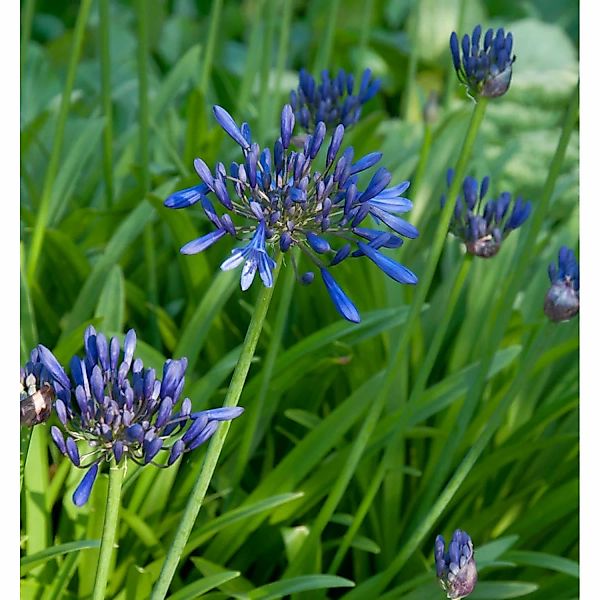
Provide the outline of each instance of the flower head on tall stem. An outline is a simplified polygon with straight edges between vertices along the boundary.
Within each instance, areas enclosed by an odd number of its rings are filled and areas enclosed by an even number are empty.
[[[531,202],[524,202],[520,196],[515,199],[507,192],[502,192],[497,199],[491,199],[483,203],[489,187],[489,177],[484,177],[480,186],[475,178],[468,176],[463,180],[463,193],[456,198],[454,211],[450,225],[450,232],[461,239],[465,244],[467,251],[471,254],[488,259],[498,253],[502,243],[511,232],[521,226],[527,219],[531,212]],[[454,175],[453,169],[449,169],[447,175],[447,184],[450,188]],[[443,208],[447,197],[443,195],[440,202]]]
[[[465,34],[460,43],[456,32],[451,33],[450,46],[453,63],[459,80],[467,89],[470,96],[475,99],[481,96],[491,98],[500,96],[506,93],[510,85],[512,74],[512,66],[517,58],[512,54],[513,40],[512,33],[505,33],[503,28],[499,28],[494,35],[494,29],[488,29],[481,40],[482,29],[480,25],[476,25],[471,36]]]
[[[222,408],[193,413],[189,397],[179,402],[184,387],[187,359],[168,360],[164,363],[161,381],[153,368],[145,368],[141,359],[135,357],[136,335],[134,330],[130,330],[125,337],[122,351],[117,338],[109,340],[90,325],[84,333],[84,354],[82,358],[74,356],[70,363],[71,379],[65,378],[61,383],[67,391],[58,390],[54,408],[61,426],[51,426],[50,434],[58,449],[78,468],[85,469],[86,473],[73,495],[74,504],[81,506],[87,502],[102,462],[131,460],[142,466],[151,463],[161,467],[171,466],[182,454],[193,450],[209,439],[216,430],[220,421],[233,419],[243,412],[242,408]],[[51,373],[51,353],[44,354],[41,346],[37,348],[42,365]],[[165,464],[154,461],[160,453],[169,453]]]
[[[454,533],[446,551],[444,538],[440,535],[435,538],[434,553],[437,577],[447,594],[447,599],[458,600],[467,596],[472,592],[477,582],[477,570],[474,558],[473,544],[469,535],[458,528]]]
[[[320,84],[303,68],[299,75],[299,83],[298,88],[290,93],[290,103],[297,121],[307,133],[314,133],[319,123],[323,122],[328,130],[332,130],[340,124],[347,128],[359,120],[361,113],[362,105],[375,96],[381,85],[381,80],[377,79],[372,80],[370,70],[366,69],[363,73],[359,84],[355,85],[354,76],[340,69],[335,77],[331,77],[327,70],[322,71]]]
[[[579,266],[573,251],[563,245],[558,252],[558,264],[550,263],[548,270],[551,286],[546,295],[544,303],[544,311],[550,320],[557,322],[569,320],[579,313]]]
[[[390,188],[391,174],[384,168],[379,168],[361,192],[358,175],[373,166],[381,159],[381,153],[375,151],[355,161],[352,146],[340,153],[345,126],[338,124],[326,145],[326,124],[320,120],[312,135],[306,136],[302,151],[290,150],[295,121],[294,110],[286,104],[281,112],[281,135],[276,141],[272,152],[252,141],[248,124],[239,126],[223,108],[214,106],[214,114],[219,124],[242,149],[244,162],[231,164],[229,170],[220,162],[213,171],[198,157],[194,164],[202,183],[195,187],[176,192],[164,202],[168,208],[183,208],[199,203],[215,230],[181,247],[182,254],[194,254],[204,250],[227,235],[244,241],[220,267],[225,271],[242,265],[241,286],[244,291],[251,285],[257,272],[266,287],[272,286],[275,262],[272,256],[276,249],[286,254],[294,246],[317,268],[337,310],[347,320],[358,322],[360,317],[356,307],[328,271],[348,258],[367,257],[389,276],[400,283],[415,284],[418,279],[410,270],[381,252],[382,248],[399,248],[405,238],[417,238],[418,229],[396,215],[409,211],[413,204],[402,195],[409,186],[408,180]],[[300,275],[294,256],[290,255],[300,283],[309,284],[314,280],[313,270]],[[218,213],[209,196],[216,198],[222,214]],[[376,228],[383,223],[388,230]],[[232,216],[242,223],[235,225]],[[369,216],[374,223],[365,224]]]

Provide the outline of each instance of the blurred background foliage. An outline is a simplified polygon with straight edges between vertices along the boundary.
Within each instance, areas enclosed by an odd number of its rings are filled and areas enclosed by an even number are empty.
[[[418,274],[424,270],[448,167],[455,163],[472,105],[455,80],[447,45],[450,31],[470,32],[476,23],[513,31],[517,58],[509,93],[490,104],[468,172],[477,177],[491,175],[491,193],[508,190],[537,202],[557,143],[565,109],[578,77],[578,4],[572,1],[392,0],[199,0],[93,1],[78,41],[75,24],[86,2],[22,1],[21,164],[21,359],[38,343],[45,343],[64,362],[81,349],[83,329],[90,323],[110,335],[136,328],[143,362],[157,368],[167,356],[189,357],[186,392],[197,410],[220,405],[246,329],[257,287],[242,295],[236,273],[218,273],[227,250],[220,246],[193,257],[178,255],[181,245],[211,229],[199,210],[169,211],[161,203],[173,190],[197,183],[191,161],[199,155],[209,164],[239,159],[237,149],[212,119],[212,104],[225,106],[238,121],[247,120],[262,145],[277,137],[280,109],[297,83],[297,70],[344,69],[357,74],[368,66],[383,82],[382,91],[364,107],[362,120],[347,134],[358,155],[379,149],[395,183],[411,178],[423,158],[421,177],[408,193],[415,206],[409,217],[422,234],[398,251],[398,259]],[[355,522],[358,532],[335,572],[359,584],[386,570],[436,493],[430,472],[449,438],[480,357],[478,341],[490,333],[498,290],[516,260],[528,260],[528,283],[518,296],[483,395],[452,461],[457,466],[508,389],[515,398],[489,445],[456,495],[449,499],[442,518],[395,577],[384,598],[442,598],[432,573],[431,549],[434,536],[461,527],[473,536],[482,581],[472,598],[577,598],[578,479],[578,321],[550,327],[541,309],[548,282],[545,269],[563,243],[575,248],[578,237],[578,135],[573,133],[534,256],[517,256],[517,231],[494,260],[474,262],[423,392],[411,401],[411,417],[402,419],[402,399],[409,395],[431,341],[445,314],[447,296],[464,255],[457,240],[449,238],[422,317],[398,376],[398,401],[392,398],[343,499],[303,573],[327,573],[347,529]],[[346,458],[369,405],[370,392],[402,324],[413,292],[385,279],[373,264],[358,261],[338,268],[339,279],[364,315],[361,326],[341,322],[321,286],[295,287],[289,309],[278,289],[240,405],[262,407],[258,433],[243,461],[238,451],[247,417],[234,422],[204,510],[171,591],[198,598],[194,581],[221,573],[242,573],[214,586],[206,597],[273,598],[259,588],[284,577]],[[201,460],[201,454],[168,471],[130,469],[126,485],[119,551],[108,592],[118,598],[147,598]],[[76,509],[69,498],[81,475],[49,445],[46,428],[35,429],[26,472],[22,519],[25,557],[73,540],[98,539],[106,482],[96,486],[90,507]],[[58,554],[23,570],[22,598],[84,598],[90,593],[97,549]],[[423,156],[423,106],[433,92],[438,100],[429,153]],[[379,490],[369,487],[387,446],[399,447]],[[272,379],[261,389],[265,356],[277,336],[282,335]],[[139,11],[146,13],[148,48],[140,50]],[[72,88],[63,103],[71,59],[79,52]],[[40,238],[37,259],[31,241],[37,228]],[[284,319],[279,333],[275,317],[281,305]]]

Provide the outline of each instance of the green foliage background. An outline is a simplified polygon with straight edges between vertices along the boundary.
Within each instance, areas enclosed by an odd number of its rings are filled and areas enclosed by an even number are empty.
[[[22,4],[21,109],[21,361],[38,342],[49,346],[64,363],[81,350],[83,329],[90,323],[111,336],[135,327],[144,364],[159,368],[166,357],[189,357],[186,391],[196,410],[220,406],[243,340],[258,285],[242,295],[236,273],[221,273],[218,267],[230,249],[219,245],[198,256],[180,256],[179,247],[211,229],[199,210],[169,211],[161,205],[169,193],[198,181],[191,162],[198,155],[210,164],[238,159],[237,147],[213,121],[211,105],[225,106],[238,121],[249,120],[255,138],[266,145],[277,137],[280,110],[302,67],[359,72],[367,66],[383,81],[383,90],[365,106],[362,120],[347,134],[358,155],[379,149],[395,183],[411,178],[414,209],[408,216],[422,234],[397,251],[397,258],[419,275],[425,270],[447,168],[455,163],[472,105],[455,80],[447,45],[450,31],[468,32],[478,23],[513,31],[517,60],[509,93],[490,104],[468,171],[478,178],[490,174],[492,194],[507,190],[538,202],[557,143],[566,107],[578,78],[577,4],[569,1],[393,0],[218,0],[62,1],[24,0]],[[443,597],[433,574],[432,549],[434,535],[464,528],[473,537],[481,579],[472,599],[520,598],[564,600],[578,597],[578,319],[557,325],[547,323],[541,308],[548,285],[546,268],[563,244],[576,248],[578,237],[578,135],[571,137],[546,219],[533,252],[522,256],[517,243],[523,231],[514,232],[493,260],[479,260],[460,272],[466,279],[452,311],[447,300],[465,259],[459,241],[449,237],[421,318],[397,373],[397,383],[338,508],[309,548],[300,552],[353,446],[404,323],[414,291],[390,281],[369,261],[346,262],[335,271],[364,316],[360,326],[340,321],[322,285],[295,286],[289,273],[278,286],[241,401],[247,414],[233,423],[208,496],[171,589],[172,598],[275,598],[284,596],[373,598],[370,588],[383,573],[389,581],[379,598],[427,599]],[[87,598],[93,585],[107,480],[101,475],[87,507],[74,508],[70,496],[82,475],[49,444],[48,426],[38,426],[31,440],[22,495],[22,598]],[[117,557],[109,582],[109,596],[122,600],[148,597],[202,460],[202,449],[169,470],[128,468]],[[481,374],[482,348],[496,323],[504,283],[520,261],[527,261],[527,274],[488,372]],[[433,90],[440,100],[428,155],[424,151],[423,104]],[[439,328],[444,336],[421,390],[414,387]],[[488,382],[472,413],[462,410],[467,392],[481,375]],[[466,471],[463,483],[434,509],[435,500],[461,464]],[[258,429],[246,453],[242,447],[252,411],[259,411]],[[462,463],[469,450],[489,436],[472,465]],[[140,12],[144,12],[149,46],[140,45]],[[77,32],[76,21],[88,4],[91,9]],[[436,469],[442,459],[450,461],[447,472]]]

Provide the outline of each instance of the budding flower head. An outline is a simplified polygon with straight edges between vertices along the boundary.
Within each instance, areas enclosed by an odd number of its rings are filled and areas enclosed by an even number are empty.
[[[464,84],[472,98],[485,97],[491,98],[501,96],[506,93],[510,85],[512,73],[512,65],[517,58],[512,54],[513,38],[510,32],[505,35],[504,28],[499,28],[495,34],[493,29],[487,29],[480,46],[482,29],[480,25],[476,25],[471,36],[464,34],[460,46],[457,34],[453,32],[450,38],[450,46],[453,63],[460,82]]]
[[[73,495],[74,504],[81,506],[87,502],[102,462],[130,460],[142,466],[151,463],[164,468],[170,466],[185,452],[191,451],[206,441],[214,434],[220,421],[233,419],[243,412],[242,408],[222,408],[192,413],[190,400],[186,398],[179,404],[184,385],[187,359],[168,360],[164,363],[161,382],[153,368],[144,368],[142,360],[134,357],[137,337],[133,329],[127,333],[122,350],[116,337],[109,340],[91,326],[86,329],[84,336],[85,355],[81,358],[74,355],[70,363],[71,380],[65,379],[69,387],[58,392],[54,407],[61,426],[52,426],[50,431],[53,441],[61,453],[69,458],[73,465],[87,471]],[[169,454],[165,464],[154,462],[160,452]],[[41,355],[45,367],[49,356]]]
[[[253,142],[247,124],[238,125],[222,107],[214,107],[215,116],[220,125],[241,148],[244,159],[242,163],[232,163],[228,172],[222,163],[218,163],[213,173],[201,159],[196,159],[195,166],[203,184],[177,192],[168,197],[164,205],[170,208],[184,208],[199,202],[206,216],[214,227],[213,231],[181,247],[182,254],[193,254],[203,251],[227,235],[243,241],[220,266],[223,271],[241,267],[241,289],[248,290],[258,273],[265,287],[272,287],[276,252],[287,254],[300,282],[306,286],[312,283],[314,275],[302,275],[293,254],[287,253],[296,246],[305,258],[317,268],[336,309],[346,320],[360,322],[358,310],[328,271],[347,259],[365,256],[398,283],[415,284],[418,279],[410,270],[381,252],[381,248],[396,249],[404,243],[402,237],[415,238],[419,233],[414,226],[397,216],[410,210],[413,204],[402,195],[409,186],[408,180],[389,188],[392,176],[385,168],[378,168],[361,192],[359,188],[359,174],[374,166],[381,158],[381,153],[374,152],[355,160],[352,146],[340,152],[345,130],[342,124],[337,125],[327,144],[325,122],[319,121],[313,134],[305,137],[303,150],[295,151],[290,148],[295,122],[291,105],[284,105],[281,115],[281,134],[274,144],[273,152]],[[219,214],[210,200],[211,195],[216,197],[221,209]],[[394,233],[376,227],[382,224]]]
[[[446,551],[444,538],[440,535],[435,538],[434,553],[437,577],[447,594],[447,598],[454,600],[464,598],[472,592],[477,582],[477,571],[474,556],[473,544],[469,535],[458,528],[454,533]]]
[[[337,125],[341,124],[346,128],[356,123],[360,117],[362,105],[375,96],[381,85],[381,79],[371,80],[371,72],[368,68],[363,72],[359,85],[355,85],[353,76],[340,69],[336,77],[331,78],[327,69],[321,72],[321,82],[318,86],[316,80],[303,68],[299,75],[299,84],[297,90],[293,90],[290,95],[290,103],[297,121],[307,133],[314,133],[319,123],[323,122],[328,130],[333,130]]]
[[[471,254],[488,259],[498,253],[502,243],[511,232],[521,226],[530,215],[532,206],[530,202],[524,202],[520,196],[513,200],[511,194],[507,192],[502,192],[497,199],[490,199],[484,205],[483,200],[487,193],[489,186],[489,177],[484,177],[480,186],[475,178],[468,176],[464,179],[462,194],[456,198],[455,207],[450,225],[450,232],[461,239],[465,244],[467,251]],[[450,189],[454,176],[453,170],[449,169],[447,175],[447,184]],[[447,197],[443,195],[440,202],[443,208]]]
[[[573,251],[563,245],[558,252],[558,264],[551,263],[548,269],[549,277],[552,285],[546,295],[544,303],[544,311],[550,320],[557,322],[569,320],[579,312],[579,266]]]

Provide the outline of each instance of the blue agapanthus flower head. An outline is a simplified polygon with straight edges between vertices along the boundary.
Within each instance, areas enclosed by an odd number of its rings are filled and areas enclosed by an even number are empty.
[[[345,127],[339,124],[326,144],[326,124],[320,120],[312,135],[307,135],[301,151],[290,148],[295,122],[291,105],[284,105],[281,116],[281,134],[274,144],[273,152],[253,142],[247,124],[238,125],[222,107],[213,107],[217,121],[242,149],[243,162],[233,162],[228,170],[219,162],[213,171],[198,157],[194,164],[202,183],[197,186],[176,192],[165,201],[165,207],[183,208],[199,203],[215,229],[181,248],[182,254],[194,254],[204,250],[228,235],[242,242],[222,264],[220,269],[227,270],[242,266],[241,286],[244,291],[249,288],[257,273],[265,286],[273,286],[274,252],[286,253],[296,246],[319,272],[338,312],[348,320],[357,322],[361,319],[355,306],[331,275],[330,270],[346,259],[365,256],[389,276],[400,283],[415,284],[418,278],[408,269],[381,252],[382,248],[397,248],[404,242],[401,236],[412,239],[419,235],[416,228],[398,216],[410,210],[412,203],[402,195],[410,185],[408,181],[389,187],[392,176],[385,168],[379,168],[363,187],[359,182],[359,175],[377,163],[382,153],[374,152],[355,160],[352,146],[340,153]],[[298,277],[302,284],[310,284],[315,276],[311,270]],[[290,254],[294,269],[298,273],[294,255]],[[217,200],[220,211],[216,210],[211,197]]]
[[[550,263],[548,270],[551,286],[545,297],[544,306],[544,312],[551,320],[558,322],[568,320],[579,313],[579,266],[573,251],[564,245],[558,252],[558,264]]]
[[[453,63],[459,79],[467,88],[470,96],[476,99],[480,96],[491,98],[500,96],[506,93],[510,85],[512,74],[512,66],[517,58],[512,54],[513,38],[510,32],[505,35],[504,28],[499,28],[494,35],[494,29],[488,29],[481,40],[482,29],[480,24],[474,28],[472,35],[464,35],[460,44],[457,34],[453,32],[450,38],[450,46]]]
[[[514,230],[521,226],[529,217],[532,207],[531,202],[524,202],[520,196],[515,199],[507,192],[502,192],[497,199],[490,199],[484,205],[483,201],[489,189],[489,177],[484,177],[480,185],[475,178],[468,176],[464,179],[462,193],[456,198],[455,207],[450,225],[450,231],[464,242],[469,253],[480,257],[487,258],[494,256],[499,250],[504,239]],[[450,188],[454,175],[453,169],[449,169],[447,175],[447,184]],[[443,208],[447,197],[443,195],[440,202]]]
[[[469,535],[458,528],[454,533],[446,551],[445,540],[441,535],[437,535],[434,546],[434,553],[437,577],[446,592],[448,598],[454,600],[464,598],[472,592],[477,582],[477,570],[474,558],[474,550],[472,541]]]
[[[346,128],[356,123],[360,117],[362,105],[375,96],[381,85],[381,79],[372,79],[370,70],[366,68],[361,77],[360,82],[355,84],[354,76],[340,69],[335,77],[331,77],[327,70],[322,71],[320,84],[303,68],[299,75],[299,84],[297,89],[292,91],[290,95],[290,102],[297,121],[306,132],[313,133],[319,123],[323,122],[328,130],[332,130],[341,123]]]
[[[41,345],[31,351],[30,358],[20,372],[20,417],[21,425],[32,426],[46,421],[50,416],[56,395],[63,398],[68,398],[70,382],[63,368],[51,352]]]
[[[141,359],[135,358],[136,336],[134,329],[127,332],[122,349],[116,337],[109,340],[90,325],[84,333],[84,354],[82,358],[74,356],[70,363],[70,381],[61,366],[64,388],[56,395],[55,410],[61,426],[51,426],[51,437],[61,453],[69,458],[76,467],[87,470],[85,475],[73,495],[74,504],[80,506],[86,503],[102,462],[131,460],[142,466],[151,463],[161,467],[171,466],[183,453],[193,450],[209,439],[215,432],[220,421],[233,419],[243,412],[242,408],[222,408],[192,413],[191,401],[187,398],[180,402],[185,380],[186,359],[168,360],[164,363],[161,380],[153,368],[145,368]],[[41,363],[50,373],[53,369],[51,353],[39,345],[38,351]],[[169,454],[165,464],[154,462],[160,452]]]

